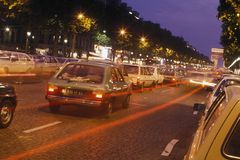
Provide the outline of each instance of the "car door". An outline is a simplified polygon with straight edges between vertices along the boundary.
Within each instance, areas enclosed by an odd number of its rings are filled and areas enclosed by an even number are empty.
[[[118,84],[120,89],[121,87],[121,90],[119,95],[119,99],[122,103],[124,101],[128,94],[129,89],[128,86],[128,85],[125,81],[123,77],[123,76],[118,68],[114,68],[117,76],[118,78]]]
[[[112,90],[111,97],[115,100],[113,101],[114,105],[115,106],[119,107],[121,106],[120,104],[122,103],[120,103],[122,100],[121,94],[122,92],[122,87],[120,83],[119,82],[118,76],[116,71],[114,67],[112,67],[110,68],[111,76],[112,86]]]
[[[11,64],[7,67],[9,67],[9,72],[21,72],[21,62],[20,64],[18,54],[14,53],[11,53],[11,57],[10,60]]]

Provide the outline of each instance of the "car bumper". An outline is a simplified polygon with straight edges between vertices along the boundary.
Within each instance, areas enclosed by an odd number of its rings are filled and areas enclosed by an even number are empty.
[[[69,104],[82,105],[90,107],[97,107],[101,106],[105,104],[105,102],[100,100],[89,100],[81,98],[78,98],[64,97],[52,95],[47,95],[46,98],[49,102],[53,102],[57,104]]]

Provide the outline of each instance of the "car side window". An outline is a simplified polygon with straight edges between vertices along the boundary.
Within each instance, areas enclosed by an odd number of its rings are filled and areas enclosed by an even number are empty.
[[[115,68],[115,71],[119,82],[124,82],[124,79],[121,73],[118,68]]]
[[[239,139],[240,135],[240,118],[238,118],[238,119],[235,123],[234,127],[233,128],[230,132],[229,136],[227,137],[226,142],[223,149],[223,154],[228,157],[234,159],[240,159],[240,143]]]
[[[18,55],[16,54],[12,54],[11,57],[11,61],[14,62],[19,60]]]
[[[203,142],[206,136],[207,136],[214,126],[216,121],[221,115],[223,111],[226,107],[226,95],[224,94],[213,109],[212,113],[209,117],[209,119],[208,119],[203,131],[202,142]]]
[[[114,69],[115,68],[111,68],[111,78],[112,82],[118,82],[118,78],[116,73]]]
[[[214,95],[215,96],[217,97],[223,90],[226,82],[225,79],[220,85],[218,89],[216,91]]]

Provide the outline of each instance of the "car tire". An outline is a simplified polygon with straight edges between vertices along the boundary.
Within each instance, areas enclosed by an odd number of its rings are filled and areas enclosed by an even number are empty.
[[[123,108],[129,108],[130,98],[130,94],[128,95],[127,96],[124,101],[122,105]]]
[[[113,103],[114,102],[110,101],[108,103],[104,105],[104,113],[107,115],[105,116],[110,116],[113,112]]]
[[[53,102],[49,102],[49,110],[53,113],[55,113],[59,111],[60,109],[60,105],[57,105]]]
[[[7,128],[10,124],[13,118],[14,110],[15,108],[13,104],[10,100],[6,100],[2,102],[0,108],[0,128]]]

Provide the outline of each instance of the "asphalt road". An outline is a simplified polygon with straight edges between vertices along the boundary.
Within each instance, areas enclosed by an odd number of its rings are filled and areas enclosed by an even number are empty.
[[[136,93],[132,95],[129,109],[121,109],[117,110],[108,118],[95,110],[74,106],[65,106],[61,108],[60,112],[54,114],[49,111],[47,105],[44,95],[46,88],[46,79],[40,82],[21,84],[15,84],[19,102],[15,114],[13,122],[9,128],[0,130],[0,159],[53,160],[64,160],[68,159],[73,160],[129,160],[181,160],[186,153],[199,120],[199,115],[193,115],[192,107],[194,103],[204,101],[207,94],[207,92],[196,87],[192,87],[184,85],[178,87],[172,86],[165,86],[156,88],[150,91],[145,91],[142,93]]]

